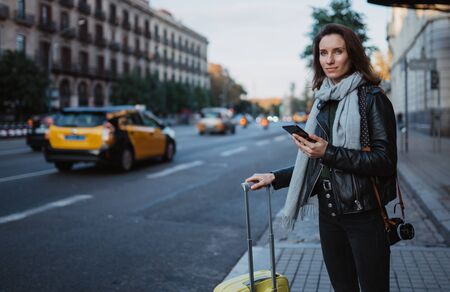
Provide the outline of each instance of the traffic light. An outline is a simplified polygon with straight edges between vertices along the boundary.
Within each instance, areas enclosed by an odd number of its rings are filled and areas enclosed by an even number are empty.
[[[437,70],[432,70],[430,71],[431,75],[431,89],[438,89],[439,87],[439,75]]]

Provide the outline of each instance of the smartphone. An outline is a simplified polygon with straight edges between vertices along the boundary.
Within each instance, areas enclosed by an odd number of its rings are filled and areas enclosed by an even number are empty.
[[[316,141],[310,138],[308,133],[297,125],[293,124],[295,125],[288,125],[282,126],[282,128],[292,135],[294,133],[306,139],[310,142],[311,142],[315,143]]]

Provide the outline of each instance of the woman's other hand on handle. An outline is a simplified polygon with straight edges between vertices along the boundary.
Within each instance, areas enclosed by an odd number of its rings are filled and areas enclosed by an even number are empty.
[[[274,181],[275,177],[273,173],[258,173],[254,174],[245,180],[245,182],[250,183],[254,183],[251,187],[252,190],[257,190],[261,188],[265,187],[269,185]]]

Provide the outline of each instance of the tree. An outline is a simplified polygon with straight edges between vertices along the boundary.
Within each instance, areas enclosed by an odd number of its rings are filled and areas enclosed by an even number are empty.
[[[112,103],[117,104],[142,104],[149,105],[150,101],[151,85],[136,72],[132,72],[134,73],[124,75],[115,83],[113,87],[113,91],[111,99]]]
[[[372,46],[367,46],[368,37],[366,33],[366,25],[363,21],[365,15],[352,10],[351,4],[351,0],[331,0],[330,9],[313,7],[312,17],[314,21],[310,31],[307,35],[311,38],[311,44],[305,47],[304,51],[300,56],[308,61],[308,67],[312,67],[313,48],[312,44],[315,36],[319,33],[323,26],[330,23],[336,23],[344,25],[353,30],[358,36],[365,47],[369,56],[377,47]]]
[[[46,110],[48,103],[46,96],[46,90],[49,84],[48,73],[37,66],[35,62],[28,58],[23,53],[19,52],[6,51],[0,59],[0,111],[4,112],[10,109],[14,111],[16,121],[23,121],[25,114],[29,114],[43,112]]]
[[[228,70],[224,68],[218,64],[210,64],[208,71],[210,79],[212,100],[212,105],[217,106],[230,106],[239,103],[242,95],[247,93],[246,92],[242,85],[238,84],[229,74]]]
[[[381,51],[378,50],[374,52],[374,60],[372,64],[375,70],[379,75],[382,80],[390,80],[390,69],[392,62],[392,55],[391,51],[388,51],[387,56],[384,56]]]

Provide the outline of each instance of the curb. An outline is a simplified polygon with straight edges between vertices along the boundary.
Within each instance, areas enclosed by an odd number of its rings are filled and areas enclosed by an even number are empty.
[[[438,194],[436,190],[426,185],[420,177],[416,175],[401,163],[399,161],[398,170],[399,177],[403,184],[417,200],[423,210],[426,214],[436,226],[443,237],[447,245],[450,245],[450,214],[442,205],[439,201],[438,198],[443,196]]]

